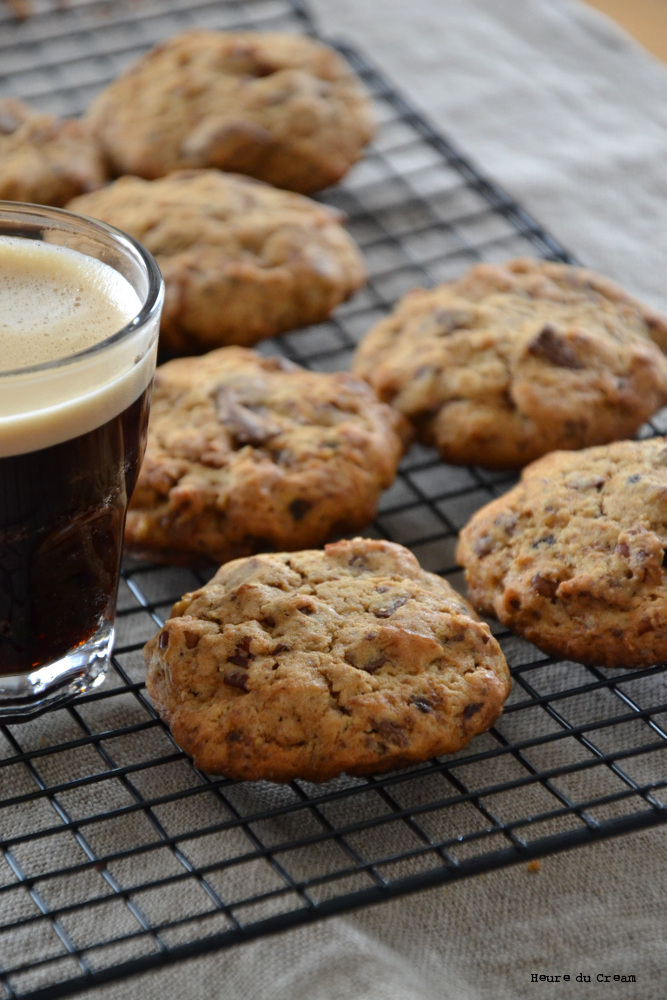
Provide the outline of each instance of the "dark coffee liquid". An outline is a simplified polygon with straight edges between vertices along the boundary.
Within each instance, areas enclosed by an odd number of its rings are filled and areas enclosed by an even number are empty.
[[[145,446],[150,396],[150,385],[132,405],[102,426],[69,441],[28,454],[0,459],[0,676],[28,672],[61,657],[90,638],[104,620],[110,619],[115,602],[127,502],[133,490]]]

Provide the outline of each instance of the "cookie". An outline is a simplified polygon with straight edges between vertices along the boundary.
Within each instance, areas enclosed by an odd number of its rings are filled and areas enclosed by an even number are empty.
[[[577,449],[631,436],[667,399],[667,322],[610,282],[586,269],[538,260],[517,259],[498,266],[479,263],[459,279],[433,289],[413,291],[361,341],[353,362],[353,370],[369,381],[381,398],[399,409],[411,420],[421,441],[437,447],[446,462],[502,469],[518,468],[548,452],[559,449]]]
[[[209,584],[177,602],[163,628],[145,647],[148,689],[161,716],[168,722],[175,740],[202,770],[238,779],[287,781],[297,777],[322,782],[343,773],[364,774],[408,765],[459,749],[497,720],[510,689],[509,671],[501,650],[487,627],[444,579],[423,571],[409,550],[389,542],[357,538],[328,545],[322,550],[260,555],[223,565]]]
[[[266,358],[249,349],[228,347],[197,358],[176,359],[158,367],[154,386],[146,454],[128,513],[126,537],[130,550],[161,562],[219,562],[260,551],[309,547],[364,527],[372,520],[380,493],[393,481],[407,436],[407,426],[399,414],[377,400],[367,384],[348,373],[313,373],[279,357]]]
[[[108,180],[108,172],[102,152],[87,125],[72,119],[60,119],[52,115],[36,113],[20,101],[10,98],[0,99],[0,199],[37,203],[51,206],[62,207],[75,196],[101,187]]]
[[[312,193],[338,181],[358,158],[375,131],[370,103],[356,75],[336,51],[310,38],[274,33],[223,33],[193,29],[173,37],[158,45],[107,87],[94,101],[86,114],[118,174],[133,174],[152,179],[180,168],[214,168],[250,175],[279,187],[305,193]]]
[[[581,451],[553,453],[526,467],[518,485],[477,512],[461,533],[456,556],[465,568],[470,598],[477,609],[493,616],[552,656],[608,667],[644,667],[667,660],[667,576],[665,572],[667,540],[667,439],[660,437],[638,441],[624,441]]]
[[[340,213],[303,196],[273,188],[258,181],[213,170],[180,171],[154,182],[135,177],[122,177],[104,189],[74,199],[67,207],[118,227],[142,242],[157,259],[165,281],[166,291],[161,326],[161,347],[172,353],[192,353],[229,344],[252,345],[259,340],[323,320],[365,281],[365,267],[355,243],[342,226]]]
[[[6,5],[8,6],[11,13],[17,20],[22,21],[30,17],[32,13],[32,5],[31,0],[6,0]]]

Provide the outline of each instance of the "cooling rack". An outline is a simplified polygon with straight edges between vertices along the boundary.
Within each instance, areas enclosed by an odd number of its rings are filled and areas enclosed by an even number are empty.
[[[205,582],[204,574],[129,562],[123,570],[114,661],[105,686],[59,710],[22,725],[0,727],[0,998],[50,1000],[372,903],[663,822],[667,817],[667,706],[664,665],[641,671],[607,671],[556,661],[500,628],[495,630],[512,670],[515,686],[500,722],[462,752],[380,777],[339,779],[320,786],[296,780],[287,786],[230,782],[200,774],[171,740],[145,693],[141,649],[182,593]],[[345,368],[359,338],[409,288],[453,278],[476,260],[500,260],[523,254],[569,261],[568,252],[412,108],[354,47],[338,46],[361,76],[374,100],[381,129],[363,162],[321,199],[342,209],[369,265],[369,284],[328,321],[261,346],[319,371]],[[103,85],[155,42],[189,26],[317,32],[306,8],[295,0],[203,3],[159,0],[27,0],[0,6],[0,96],[17,96],[56,114],[77,114]],[[400,542],[412,548],[424,567],[464,586],[453,556],[457,533],[474,509],[506,490],[514,480],[506,475],[444,465],[429,448],[412,448],[367,534]],[[667,432],[665,414],[643,429],[645,435]]]

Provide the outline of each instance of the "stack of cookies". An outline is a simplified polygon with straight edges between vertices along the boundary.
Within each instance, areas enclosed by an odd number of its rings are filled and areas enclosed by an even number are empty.
[[[145,650],[148,689],[177,741],[203,770],[243,779],[325,781],[339,774],[382,771],[457,750],[496,721],[511,687],[502,650],[476,612],[492,615],[550,654],[606,666],[642,667],[667,658],[667,442],[627,440],[667,401],[667,322],[607,280],[580,267],[526,259],[474,266],[456,282],[407,294],[361,341],[349,372],[317,373],[251,349],[261,341],[323,320],[367,280],[364,260],[338,213],[308,197],[343,178],[375,133],[371,106],[360,82],[337,52],[309,38],[273,34],[188,31],[157,46],[100,94],[80,123],[45,122],[14,102],[0,109],[0,194],[63,205],[126,230],[153,252],[165,277],[166,295],[146,457],[127,517],[127,550],[156,562],[220,565],[210,584],[182,598]],[[466,569],[471,605],[398,544],[350,536],[368,526],[412,439],[437,448],[444,462],[525,471],[520,484],[476,514],[460,535],[458,558]],[[88,144],[70,178],[59,165],[63,142]]]

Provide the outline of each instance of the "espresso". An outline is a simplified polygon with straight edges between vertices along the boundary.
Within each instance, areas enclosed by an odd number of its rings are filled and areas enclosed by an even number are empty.
[[[74,439],[28,454],[0,459],[0,567],[3,575],[0,590],[0,676],[26,672],[58,659],[93,635],[104,621],[113,618],[127,504],[134,486],[145,444],[150,392],[148,386],[140,398],[109,422]]]
[[[144,451],[155,348],[141,357],[130,337],[109,347],[107,342],[137,314],[141,302],[129,282],[109,266],[76,251],[49,244],[6,237],[0,238],[0,599],[0,675],[28,672],[58,659],[93,636],[102,622],[113,620],[126,509]]]

